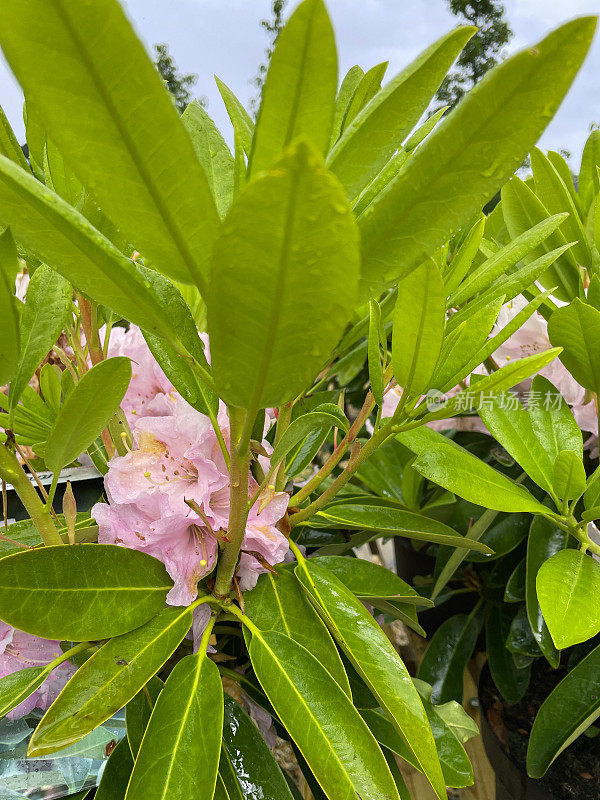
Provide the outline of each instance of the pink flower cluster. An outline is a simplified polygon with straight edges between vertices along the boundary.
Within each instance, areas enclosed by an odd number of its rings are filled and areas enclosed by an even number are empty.
[[[230,480],[223,454],[209,418],[195,410],[176,393],[154,360],[137,328],[128,331],[120,333],[113,352],[129,356],[135,362],[134,373],[124,404],[131,421],[136,447],[124,456],[112,458],[104,483],[109,503],[97,503],[91,511],[99,526],[99,542],[117,544],[146,552],[164,563],[175,584],[166,601],[173,605],[189,605],[197,596],[197,583],[215,568],[220,540],[228,527]],[[243,591],[253,588],[260,573],[266,571],[261,559],[273,566],[282,561],[289,548],[287,539],[275,526],[286,513],[289,498],[286,493],[267,490],[250,508],[237,575],[239,587]],[[225,408],[220,407],[218,421],[225,443],[229,443],[229,423]],[[250,475],[250,494],[259,487]],[[260,458],[268,470],[268,459]]]
[[[30,667],[43,667],[62,655],[59,641],[43,639],[16,629],[0,621],[0,678]],[[11,719],[24,717],[37,707],[44,710],[51,704],[74,673],[76,668],[68,662],[64,662],[55,669],[38,689],[7,715]]]

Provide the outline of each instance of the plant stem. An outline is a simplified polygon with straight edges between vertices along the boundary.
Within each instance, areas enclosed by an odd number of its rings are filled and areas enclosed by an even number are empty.
[[[230,494],[229,524],[227,534],[229,541],[223,546],[219,560],[213,595],[219,599],[228,598],[244,535],[248,513],[249,470],[250,464],[250,436],[247,412],[233,407],[229,407],[231,437]]]
[[[45,545],[60,545],[64,544],[53,521],[49,511],[43,504],[15,455],[6,446],[0,446],[0,478],[12,485],[36,527]]]
[[[97,313],[97,304],[92,303],[78,293],[77,297],[83,326],[88,347],[88,351],[93,365],[100,363],[105,358],[98,334]]]
[[[278,443],[290,424],[292,412],[292,405],[290,404],[281,407],[280,406],[275,438],[275,445],[279,444]],[[284,488],[286,483],[285,460],[284,458],[279,466],[275,483],[276,491],[281,492]]]

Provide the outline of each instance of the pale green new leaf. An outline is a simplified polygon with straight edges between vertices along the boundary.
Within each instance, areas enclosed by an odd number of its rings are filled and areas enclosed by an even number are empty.
[[[243,150],[248,158],[250,155],[255,127],[252,119],[241,103],[228,86],[215,75],[215,80],[235,132],[239,137]]]
[[[260,172],[271,168],[290,144],[299,137],[308,137],[322,154],[326,154],[331,135],[337,87],[337,55],[333,30],[323,0],[303,0],[293,13],[278,37],[264,85],[249,164],[249,172],[254,177]]]
[[[578,178],[578,191],[584,211],[587,211],[591,205],[594,198],[600,191],[600,177],[598,174],[598,167],[600,167],[600,130],[595,128],[590,134],[584,146]]]
[[[361,78],[356,88],[348,105],[341,127],[341,134],[348,127],[359,113],[381,89],[381,83],[386,73],[389,62],[387,61],[375,65],[368,70]]]
[[[131,363],[128,358],[118,357],[103,361],[90,369],[75,386],[60,411],[45,446],[44,459],[48,468],[55,473],[76,459],[98,437],[117,411],[131,380]]]
[[[98,0],[91,5],[64,0],[17,0],[3,7],[0,17],[0,43],[11,67],[65,160],[113,222],[158,269],[170,276],[188,283],[205,284],[212,246],[218,231],[218,218],[208,182],[163,82],[116,0]],[[115,80],[116,63],[119,80]]]
[[[397,299],[394,313],[392,345],[392,361],[396,380],[406,393],[419,395],[428,389],[441,350],[444,332],[446,302],[444,284],[438,268],[433,259],[428,259],[399,282]]]
[[[340,180],[350,199],[355,198],[380,171],[420,118],[452,63],[475,31],[474,27],[458,27],[431,45],[377,94],[349,124],[328,155],[327,166]]]
[[[395,785],[384,758],[375,740],[348,697],[325,669],[310,652],[285,635],[271,631],[260,635],[254,632],[250,646],[250,655],[255,672],[268,698],[299,749],[329,800],[356,800],[357,796],[365,800],[399,800]]]
[[[212,800],[217,779],[223,720],[223,690],[221,678],[216,664],[206,657],[205,652],[187,656],[176,664],[157,700],[138,754],[124,800],[189,800],[193,797],[199,800]]]
[[[26,386],[40,364],[57,341],[67,322],[72,307],[72,288],[66,280],[49,267],[42,265],[36,270],[29,283],[26,300],[21,316],[20,341],[20,355],[19,364],[10,386],[10,409],[15,408]]]
[[[341,131],[344,119],[353,96],[361,80],[364,76],[364,70],[358,65],[354,65],[346,74],[343,79],[337,94],[335,106],[330,147],[332,147],[339,138]]]
[[[560,359],[579,384],[596,393],[600,392],[600,311],[576,297],[570,304],[555,311],[550,318],[548,325],[548,335],[552,344],[563,348]]]
[[[545,621],[556,647],[562,649],[586,641],[596,635],[600,629],[600,608],[595,600],[600,594],[600,565],[590,556],[579,550],[566,549],[556,553],[543,563],[537,574],[536,581],[537,598]]]
[[[294,398],[309,385],[326,362],[354,308],[359,269],[357,231],[341,187],[326,171],[319,156],[308,143],[300,142],[290,150],[273,170],[248,184],[235,201],[225,222],[223,235],[217,243],[208,306],[208,321],[213,371],[221,395],[228,403],[255,410],[261,407],[277,406]]]
[[[29,757],[40,757],[64,748],[78,741],[108,719],[131,700],[173,653],[191,627],[193,612],[189,607],[177,607],[169,606],[144,625],[110,640],[89,658],[76,672],[43,717],[30,740],[28,752]]]
[[[478,252],[483,236],[486,220],[485,215],[481,214],[475,224],[471,227],[453,258],[449,266],[443,276],[447,295],[450,296],[459,286],[472,267],[473,262]]]
[[[363,214],[360,221],[363,256],[363,280],[362,297],[373,296],[384,286],[412,269],[441,245],[481,209],[520,164],[524,155],[537,140],[560,104],[587,53],[596,25],[594,16],[573,20],[550,34],[534,47],[530,47],[502,63],[488,73],[464,99],[436,128],[379,198]]]
[[[26,170],[30,169],[22,149],[7,119],[2,107],[0,107],[0,154],[12,160],[22,168]]]
[[[383,369],[381,359],[382,336],[381,319],[381,309],[377,301],[372,299],[369,303],[370,320],[369,324],[368,343],[368,362],[370,387],[377,405],[382,408],[384,391],[383,378]],[[387,340],[382,343],[387,353]]]

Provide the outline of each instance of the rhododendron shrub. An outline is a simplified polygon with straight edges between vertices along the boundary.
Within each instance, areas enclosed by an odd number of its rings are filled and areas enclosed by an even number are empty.
[[[595,518],[597,489],[569,403],[586,407],[597,394],[594,348],[581,346],[596,329],[598,265],[596,148],[586,155],[578,198],[555,157],[534,156],[535,191],[554,181],[547,200],[512,178],[556,111],[585,57],[596,25],[593,17],[571,21],[493,70],[454,110],[418,125],[445,75],[475,29],[464,26],[444,35],[384,86],[356,66],[339,82],[333,30],[323,0],[303,0],[291,14],[273,52],[256,124],[224,83],[217,81],[233,128],[229,145],[199,103],[179,114],[117,1],[15,0],[0,10],[0,45],[26,96],[28,159],[4,121],[0,141],[0,384],[9,386],[2,396],[0,476],[18,495],[29,518],[6,527],[0,547],[0,617],[7,630],[0,690],[0,714],[18,714],[49,705],[29,741],[29,755],[41,758],[78,742],[124,707],[128,736],[110,755],[99,792],[132,800],[155,798],[292,797],[292,791],[268,744],[275,734],[292,744],[307,782],[326,797],[398,800],[409,796],[390,749],[423,772],[438,798],[474,780],[463,743],[473,728],[458,704],[441,705],[443,683],[428,659],[414,681],[380,623],[398,618],[421,633],[418,617],[467,560],[503,556],[501,536],[489,536],[496,513],[533,516],[530,536],[566,542],[538,562],[537,591],[527,609],[533,636],[545,656],[598,633],[595,612],[556,605],[547,588],[585,595],[597,579],[586,523]],[[415,589],[383,566],[357,557],[356,547],[394,536],[435,549],[440,562],[435,585]],[[525,474],[509,477],[453,440],[446,429],[464,419],[489,432]],[[54,500],[61,469],[88,459],[104,477],[104,495],[88,514],[77,511],[76,494],[68,487],[60,509]],[[534,378],[558,405],[528,413],[510,391]],[[515,356],[513,345],[539,314],[547,321],[548,342]],[[451,515],[463,502],[486,510],[466,531]],[[38,490],[29,479],[44,467],[53,475],[49,490]],[[14,275],[31,275],[25,298],[14,296]],[[502,189],[501,206],[486,218],[480,210]],[[563,401],[570,376],[582,389]]]

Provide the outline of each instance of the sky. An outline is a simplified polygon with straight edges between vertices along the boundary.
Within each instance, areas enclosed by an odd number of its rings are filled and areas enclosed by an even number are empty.
[[[269,16],[271,0],[124,0],[124,5],[139,35],[150,50],[154,42],[167,42],[180,70],[199,75],[193,94],[209,98],[208,111],[230,141],[229,122],[213,79],[215,73],[229,85],[246,105],[256,91],[250,82],[263,58],[268,36],[260,26],[260,19]],[[446,0],[328,0],[328,6],[337,36],[341,75],[356,62],[366,69],[381,61],[389,60],[387,79],[397,73],[434,40],[457,25],[457,19],[448,12]],[[562,106],[542,137],[540,145],[545,149],[566,149],[572,153],[571,166],[577,170],[582,149],[592,123],[600,124],[600,36],[598,32],[587,59]],[[600,12],[600,0],[505,0],[506,17],[515,34],[507,50],[511,52],[536,42],[550,29],[575,16]],[[22,101],[20,91],[4,62],[0,66],[0,101],[19,139],[23,140]],[[289,9],[296,5],[295,0],[289,0]]]

